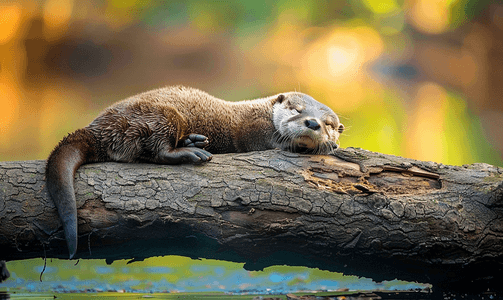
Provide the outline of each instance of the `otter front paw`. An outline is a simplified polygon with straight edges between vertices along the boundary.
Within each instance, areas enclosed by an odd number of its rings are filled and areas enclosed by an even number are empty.
[[[205,150],[195,147],[184,147],[180,148],[176,148],[170,151],[160,153],[159,155],[160,163],[171,164],[177,164],[190,162],[195,163],[200,163],[210,161],[212,158],[212,154]]]
[[[206,136],[198,134],[191,134],[189,135],[183,139],[183,147],[194,147],[203,148],[209,144],[208,138]]]

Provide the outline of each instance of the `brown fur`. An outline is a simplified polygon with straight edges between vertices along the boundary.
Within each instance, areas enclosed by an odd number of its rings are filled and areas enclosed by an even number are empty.
[[[180,139],[188,134],[195,133],[208,137],[209,144],[205,149],[212,153],[246,152],[252,150],[263,150],[271,148],[270,141],[275,130],[272,121],[272,107],[275,101],[274,97],[258,102],[229,102],[218,99],[204,92],[194,89],[182,87],[169,87],[140,94],[117,103],[108,108],[89,125],[86,129],[92,132],[101,142],[107,153],[112,151],[121,153],[119,161],[151,160],[152,156],[158,149],[167,147],[176,148]],[[257,140],[257,132],[264,136]],[[148,148],[147,153],[140,153]]]

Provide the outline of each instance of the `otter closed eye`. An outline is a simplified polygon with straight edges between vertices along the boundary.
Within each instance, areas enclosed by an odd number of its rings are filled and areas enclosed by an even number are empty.
[[[46,169],[46,186],[61,218],[71,260],[77,251],[77,211],[73,180],[76,171],[79,166],[86,163],[111,161],[128,162],[145,162],[162,164],[203,163],[211,160],[212,154],[223,153],[257,151],[278,148],[289,151],[319,154],[328,154],[337,148],[337,140],[344,127],[340,124],[336,130],[328,129],[323,120],[330,120],[334,124],[338,124],[338,117],[331,109],[305,94],[292,92],[259,99],[236,102],[227,102],[196,89],[178,86],[164,88],[143,93],[121,101],[109,107],[86,127],[66,136],[51,153],[48,159]]]

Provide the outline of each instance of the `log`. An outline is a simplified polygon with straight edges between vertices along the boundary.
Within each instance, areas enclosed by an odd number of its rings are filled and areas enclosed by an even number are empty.
[[[337,156],[305,155],[275,150],[235,154],[215,155],[211,162],[200,165],[172,165],[101,163],[82,166],[75,176],[79,221],[79,239],[78,258],[106,259],[109,263],[119,259],[141,260],[151,256],[180,255],[195,258],[208,258],[245,263],[245,269],[258,270],[271,265],[301,265],[372,278],[376,281],[398,279],[430,283],[451,289],[501,287],[503,260],[503,169],[483,163],[460,166],[452,166],[420,161],[351,148],[337,150]],[[68,254],[60,221],[45,188],[44,175],[45,161],[0,162],[0,259],[16,260],[40,257],[68,258]]]

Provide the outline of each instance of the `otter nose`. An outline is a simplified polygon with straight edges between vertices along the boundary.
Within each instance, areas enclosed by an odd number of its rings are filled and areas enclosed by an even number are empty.
[[[305,125],[305,126],[313,130],[317,130],[321,127],[317,120],[313,119],[308,119],[304,121]]]

